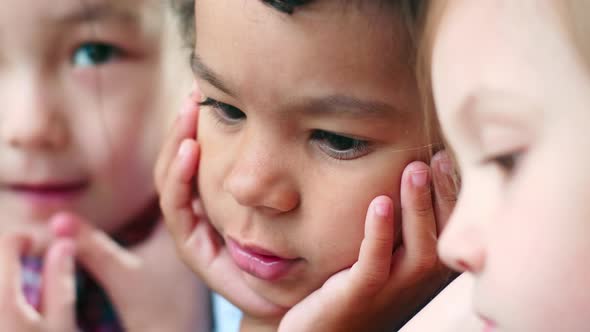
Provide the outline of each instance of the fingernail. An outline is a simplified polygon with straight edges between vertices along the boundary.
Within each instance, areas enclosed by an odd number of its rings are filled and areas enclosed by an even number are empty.
[[[180,110],[180,114],[181,116],[189,112],[195,107],[195,103],[192,98],[188,98],[183,104]]]
[[[439,170],[443,173],[447,175],[451,175],[453,172],[453,168],[454,170],[453,164],[449,158],[448,155],[444,154],[444,155],[439,161]]]
[[[426,170],[421,171],[410,172],[412,173],[410,175],[412,183],[415,187],[422,187],[427,185],[429,180],[429,172]]]
[[[190,141],[186,140],[182,142],[178,153],[181,158],[184,158],[189,155],[191,150]]]
[[[389,216],[391,212],[391,205],[387,202],[375,202],[374,205],[374,213],[378,216],[384,218],[389,217]]]

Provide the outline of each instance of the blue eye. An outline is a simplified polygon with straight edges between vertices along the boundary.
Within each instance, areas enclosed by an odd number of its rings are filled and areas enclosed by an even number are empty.
[[[102,43],[85,43],[78,47],[74,52],[72,57],[72,61],[73,65],[80,67],[91,67],[103,65],[111,61],[115,58],[120,55],[120,50],[116,47],[108,44]]]
[[[323,151],[331,157],[340,160],[350,160],[362,157],[370,152],[370,144],[368,141],[356,139],[354,138],[321,130],[316,130],[312,132],[311,138],[320,148]]]

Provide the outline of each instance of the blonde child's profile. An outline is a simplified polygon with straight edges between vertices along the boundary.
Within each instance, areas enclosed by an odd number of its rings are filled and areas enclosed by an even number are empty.
[[[590,8],[587,1],[556,1],[432,1],[426,31],[426,54],[438,116],[462,172],[462,189],[456,208],[440,240],[439,251],[445,263],[463,273],[459,284],[426,315],[419,315],[407,331],[433,330],[510,332],[515,331],[586,331],[588,327],[587,313],[590,306],[590,293],[586,291],[590,273],[585,263],[590,253],[590,241],[587,236],[589,212],[586,202],[589,196],[588,156],[585,152],[590,145],[587,127],[590,122],[590,52],[588,19]],[[464,314],[449,325],[440,324],[444,306],[458,304]]]

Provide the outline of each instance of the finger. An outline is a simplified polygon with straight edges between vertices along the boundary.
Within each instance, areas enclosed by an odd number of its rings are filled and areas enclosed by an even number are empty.
[[[429,264],[434,257],[436,262],[437,229],[430,188],[431,178],[430,170],[428,166],[422,162],[413,162],[406,167],[402,176],[400,197],[401,201],[402,215],[402,234],[405,253],[409,258],[408,262],[412,264]]]
[[[167,137],[166,141],[163,146],[155,166],[154,175],[156,184],[156,188],[160,191],[162,190],[171,165],[183,140],[189,138],[195,139],[198,123],[198,105],[195,99],[199,97],[188,97],[176,121]]]
[[[23,234],[12,234],[8,235],[4,235],[0,237],[0,300],[4,303],[11,303],[15,304],[19,301],[24,304],[26,301],[21,289],[22,285],[22,276],[21,257],[23,257],[31,244],[30,238]]]
[[[199,147],[195,140],[189,139],[185,139],[182,144],[170,170],[170,173],[161,193],[160,203],[168,228],[177,242],[184,243],[189,236],[193,228],[196,218],[193,212],[193,191],[196,171],[198,167],[199,157]]]
[[[458,177],[453,166],[453,162],[446,151],[440,151],[432,158],[431,167],[433,174],[434,200],[434,207],[437,224],[438,234],[440,234],[446,225],[457,201],[458,187]]]
[[[51,223],[51,227],[53,231],[60,235],[59,230],[68,229],[70,233],[67,235],[74,241],[76,248],[76,256],[79,261],[86,269],[101,285],[111,295],[124,294],[126,285],[121,282],[121,276],[125,275],[127,279],[132,279],[135,272],[139,270],[141,263],[140,259],[125,249],[120,246],[104,232],[97,229],[79,217],[68,213],[60,213],[52,218]]]
[[[362,287],[364,295],[371,295],[378,292],[388,279],[390,271],[394,237],[393,208],[393,202],[388,196],[380,196],[373,200],[368,210],[365,225],[365,236],[362,242],[359,254],[359,260],[351,270],[351,275],[353,283]]]
[[[46,255],[43,276],[42,311],[49,326],[55,331],[62,331],[71,330],[75,323],[75,301],[76,297],[75,276],[74,259],[75,247],[74,242],[70,239],[60,239],[50,247]]]

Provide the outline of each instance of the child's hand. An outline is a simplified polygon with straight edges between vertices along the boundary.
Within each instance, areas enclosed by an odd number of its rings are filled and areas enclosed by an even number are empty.
[[[52,220],[51,227],[59,237],[71,237],[77,245],[77,259],[106,291],[127,331],[192,331],[209,331],[209,313],[208,290],[177,257],[172,239],[162,224],[158,225],[150,237],[137,246],[127,249],[118,245],[108,235],[76,216],[64,213],[55,216]]]
[[[420,162],[415,162],[406,167],[402,179],[401,198],[402,220],[402,246],[394,250],[394,234],[393,203],[388,197],[378,197],[372,203],[368,211],[365,227],[365,237],[362,243],[358,260],[352,267],[333,276],[320,288],[290,310],[282,320],[279,331],[395,331],[450,278],[450,272],[442,264],[437,255],[437,235],[447,221],[455,202],[455,192],[450,175],[450,163],[444,151],[433,158],[432,170],[435,193],[434,204],[430,191],[430,186],[418,187],[413,186],[410,177],[412,172],[428,170],[428,166]],[[381,216],[374,211],[377,204],[388,209],[387,217]]]
[[[23,332],[72,332],[77,331],[75,315],[75,295],[74,244],[68,240],[58,240],[49,247],[44,261],[42,299],[40,311],[38,311],[28,304],[22,290],[22,282],[21,259],[31,246],[31,237],[20,234],[13,234],[0,236],[0,331]]]
[[[281,313],[285,310],[270,303],[255,293],[245,283],[238,268],[232,260],[220,237],[203,215],[198,216],[198,202],[194,188],[199,156],[199,148],[195,139],[197,130],[198,110],[194,102],[190,102],[177,120],[169,136],[159,157],[155,172],[156,185],[161,197],[160,201],[163,213],[168,227],[175,239],[179,254],[186,263],[212,288],[240,308],[249,308],[249,314],[256,316],[263,316]]]

